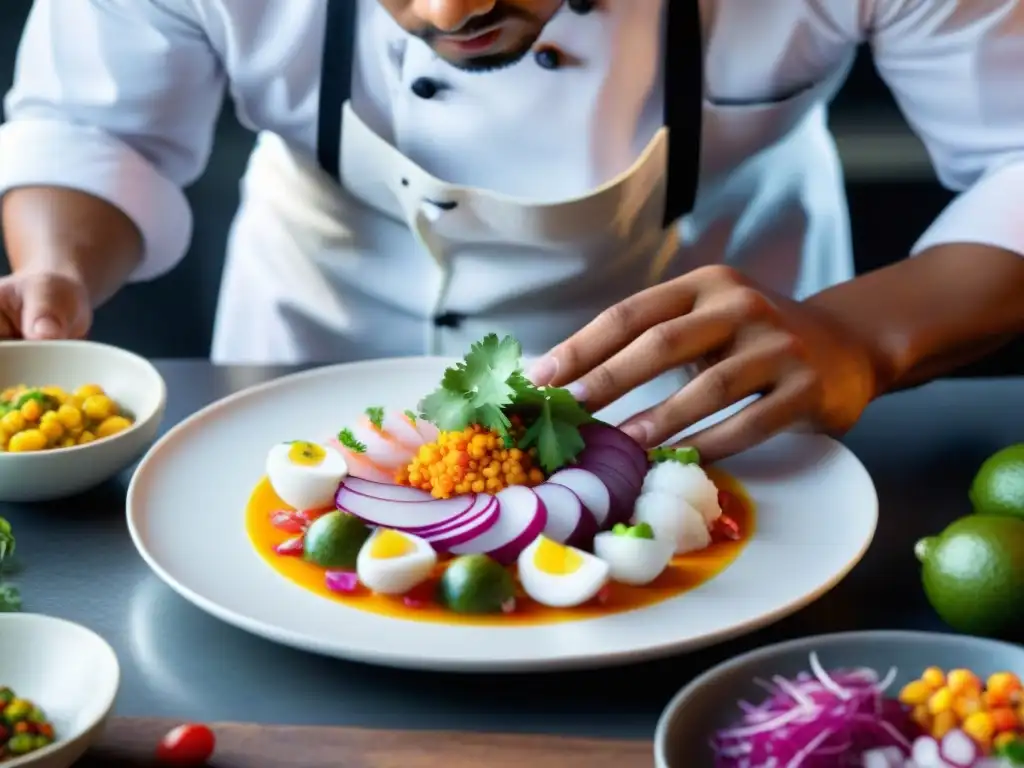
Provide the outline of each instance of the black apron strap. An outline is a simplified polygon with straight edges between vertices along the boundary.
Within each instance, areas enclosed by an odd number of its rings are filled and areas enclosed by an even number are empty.
[[[690,212],[695,205],[699,181],[704,91],[704,61],[703,40],[699,0],[666,0],[667,6],[665,29],[663,74],[664,82],[664,124],[668,129],[667,189],[663,224],[668,227]]]
[[[703,44],[699,0],[667,0],[664,48],[664,124],[669,131],[666,204],[663,224],[670,226],[694,208],[699,178],[703,108]],[[340,154],[343,105],[350,97],[355,57],[356,0],[326,0],[327,4],[317,137],[317,160],[322,169],[337,181],[340,177]]]
[[[356,50],[356,12],[357,0],[327,0],[326,22],[319,102],[317,145],[317,159],[320,166],[335,181],[340,181],[340,154],[343,105],[350,98]]]

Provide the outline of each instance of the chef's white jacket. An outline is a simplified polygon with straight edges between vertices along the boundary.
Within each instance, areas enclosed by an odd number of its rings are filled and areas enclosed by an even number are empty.
[[[561,52],[566,65],[548,70],[528,56],[512,67],[487,73],[459,72],[402,30],[375,0],[358,1],[357,47],[351,100],[345,110],[340,187],[316,166],[315,147],[325,19],[324,0],[35,0],[24,36],[0,134],[0,193],[27,184],[77,188],[109,201],[130,216],[143,235],[146,254],[133,279],[150,280],[174,268],[188,249],[193,216],[182,190],[201,174],[210,156],[218,108],[228,92],[243,123],[260,133],[243,185],[243,202],[232,231],[212,354],[218,362],[299,362],[427,353],[460,354],[469,342],[492,330],[517,334],[529,354],[542,353],[617,299],[705,263],[728,262],[773,288],[801,298],[854,275],[840,165],[826,125],[827,103],[842,84],[860,43],[871,45],[879,71],[925,144],[943,183],[961,193],[918,241],[915,252],[943,243],[975,241],[1024,253],[1024,4],[1011,0],[702,0],[705,47],[703,148],[697,205],[677,226],[664,230],[657,215],[664,190],[660,36],[664,0],[607,0],[586,16],[564,7],[547,26],[540,42]],[[414,84],[426,78],[439,87],[436,97],[423,99]]]

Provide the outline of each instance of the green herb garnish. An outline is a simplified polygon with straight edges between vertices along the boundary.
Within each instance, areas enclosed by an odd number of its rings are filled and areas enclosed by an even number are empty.
[[[995,755],[1003,758],[1007,760],[1013,765],[1024,765],[1024,740],[1020,739],[1016,739],[995,749]]]
[[[385,409],[382,407],[370,407],[365,410],[365,414],[373,426],[379,430],[383,430],[383,422],[385,414]]]
[[[34,400],[44,406],[49,404],[51,400],[45,393],[38,389],[32,389],[22,394],[14,404],[16,408],[20,408],[28,402]]]
[[[701,458],[698,449],[691,447],[680,447],[676,448],[666,447],[660,447],[649,450],[648,455],[652,463],[661,463],[669,461],[674,461],[681,464],[700,464]]]
[[[350,429],[346,428],[340,431],[337,436],[338,441],[346,448],[355,453],[361,454],[366,452],[367,446],[363,443],[357,440]]]
[[[0,517],[0,613],[17,612],[21,610],[22,602],[20,594],[16,586],[3,581],[4,573],[8,568],[15,551],[16,543],[10,524],[6,519]]]
[[[445,371],[440,387],[419,404],[420,417],[434,424],[442,431],[458,431],[476,423],[497,433],[509,448],[516,443],[511,431],[511,415],[520,413],[528,427],[518,444],[521,449],[536,447],[538,463],[548,473],[554,472],[574,459],[585,447],[578,428],[594,419],[566,389],[536,387],[523,375],[521,345],[509,335],[501,339],[494,333],[474,345],[463,361]]]
[[[405,410],[404,414],[409,420],[415,427],[418,418],[417,414],[411,410]]]

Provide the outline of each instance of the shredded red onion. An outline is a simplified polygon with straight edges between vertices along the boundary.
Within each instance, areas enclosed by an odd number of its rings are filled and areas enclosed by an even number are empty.
[[[863,753],[870,750],[894,748],[909,757],[913,740],[921,731],[910,719],[907,709],[896,700],[886,698],[884,694],[897,675],[893,668],[881,680],[875,671],[865,668],[826,672],[816,654],[810,656],[810,673],[801,673],[791,680],[776,675],[771,681],[755,680],[756,684],[768,690],[770,697],[759,705],[744,701],[738,704],[743,716],[735,726],[718,732],[712,740],[717,768],[838,768],[845,766],[860,766]]]

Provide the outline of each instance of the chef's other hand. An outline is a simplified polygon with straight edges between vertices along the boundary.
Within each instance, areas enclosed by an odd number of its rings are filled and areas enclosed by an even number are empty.
[[[690,425],[754,394],[762,396],[740,412],[684,440],[711,462],[742,451],[787,429],[800,428],[840,434],[852,426],[878,390],[878,377],[870,349],[815,306],[767,293],[731,267],[709,266],[643,291],[614,306],[536,363],[530,373],[536,383],[570,387],[592,412],[598,410],[660,374],[687,363],[701,362],[707,367],[677,393],[652,408],[629,419],[622,427],[647,448],[659,445]]]
[[[47,271],[27,271],[0,278],[0,339],[21,339],[36,340],[82,338],[88,331],[93,317],[87,291],[82,282],[68,275]]]

